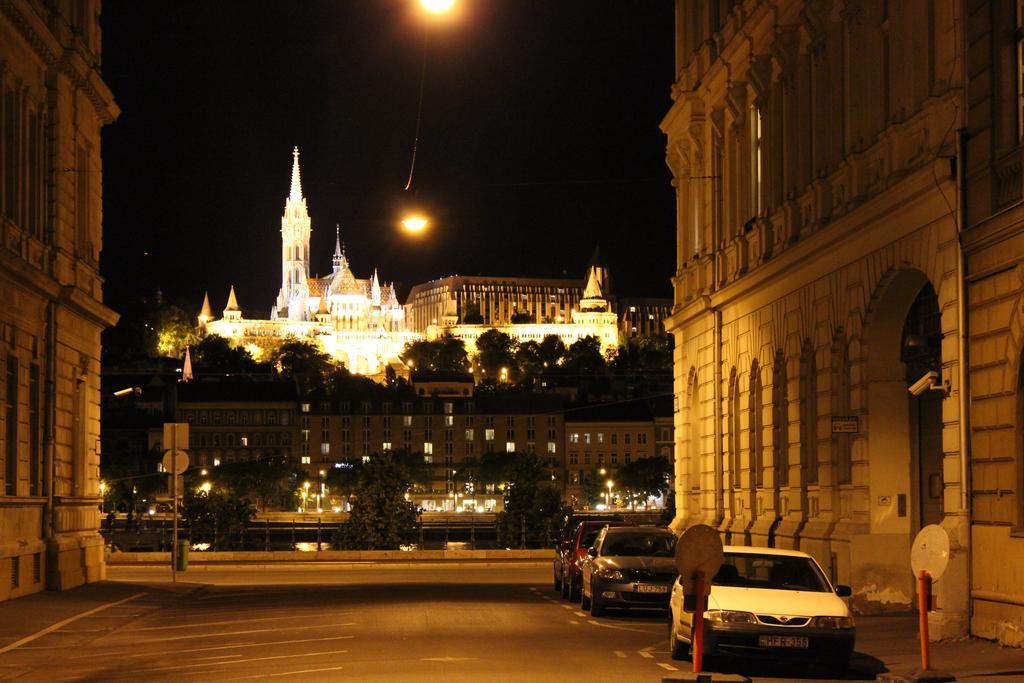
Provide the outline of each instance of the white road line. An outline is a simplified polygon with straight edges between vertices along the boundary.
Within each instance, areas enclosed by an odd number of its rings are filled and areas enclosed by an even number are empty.
[[[301,614],[287,616],[269,617],[229,620],[161,626],[144,627],[133,629],[134,632],[165,630],[185,628],[194,628],[203,626],[222,625],[237,623],[247,623],[263,621],[280,620],[291,620],[307,618],[312,615]],[[348,612],[331,612],[331,616],[340,616],[354,613],[350,611]]]
[[[148,640],[141,641],[142,644],[156,642],[161,642],[200,638],[210,638],[237,635],[242,635],[267,632],[275,632],[329,627],[336,626],[350,626],[355,625],[355,622],[346,622],[342,623],[307,625],[308,626],[285,627],[266,629],[258,629],[230,632],[219,632],[167,637],[160,637]]]
[[[568,610],[573,610],[573,606],[569,605],[562,604],[561,607]]]
[[[592,625],[617,630],[621,630],[637,632],[650,635],[649,631],[641,629],[603,623],[593,619],[590,619],[586,622]]]
[[[290,658],[309,657],[324,655],[344,654],[348,652],[347,650],[335,650],[330,651],[271,656],[236,660],[228,662],[212,662],[205,664],[200,663],[163,667],[143,669],[136,669],[134,673],[140,673],[166,671],[170,671],[208,666],[216,666],[233,665],[260,661],[277,660]]]
[[[587,614],[581,611],[576,611],[573,613],[580,617],[585,617],[588,615]]]
[[[185,649],[175,649],[174,654],[185,653],[247,648],[250,647],[260,647],[277,645],[327,641],[348,639],[352,639],[356,636],[350,635],[329,637],[260,642],[206,647]],[[121,656],[130,657],[151,657],[158,653],[149,652],[147,653],[135,653]]]
[[[666,670],[671,671],[676,671],[680,670],[678,668],[666,663],[658,663],[658,666]]]
[[[293,671],[277,673],[272,673],[228,679],[224,679],[228,681],[241,680],[249,680],[283,676],[287,676],[311,673],[315,673],[333,671],[338,671],[343,669],[343,667],[340,666],[334,667]]]
[[[0,649],[0,655],[18,648],[41,637],[59,629],[66,625],[88,616],[146,595],[146,593],[142,592],[115,602],[104,604],[75,616],[66,619],[56,623],[31,635],[14,642]]]
[[[617,657],[621,658],[625,658],[627,657],[626,653],[620,650],[615,650],[614,653]]]
[[[196,662],[197,661],[220,660],[240,657],[241,655],[236,654],[232,655],[223,655],[200,657],[196,658]]]
[[[653,655],[649,652],[647,652],[642,650],[637,653],[642,657],[649,659],[653,659]]]
[[[579,625],[580,623],[579,621],[573,620],[569,620],[569,623],[575,625]]]

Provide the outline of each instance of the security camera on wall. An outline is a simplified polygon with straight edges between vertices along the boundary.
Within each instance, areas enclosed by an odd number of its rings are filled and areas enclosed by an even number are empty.
[[[936,371],[928,371],[918,380],[908,387],[908,391],[915,396],[920,396],[928,391],[935,390],[943,391],[948,395],[948,388],[944,383],[940,381],[940,374]]]

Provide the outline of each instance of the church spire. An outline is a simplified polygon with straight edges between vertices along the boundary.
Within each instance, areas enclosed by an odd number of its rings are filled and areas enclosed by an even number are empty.
[[[209,301],[208,292],[204,292],[204,298],[200,313],[198,317],[199,324],[202,326],[214,319],[213,318],[212,309]]]
[[[340,226],[336,223],[336,243],[332,261],[333,267],[333,272],[336,273],[344,267],[345,259],[344,253],[340,241]]]
[[[289,198],[294,201],[300,201],[302,198],[302,193],[299,162],[299,151],[296,145],[293,150],[293,165],[291,179],[291,184]]]
[[[375,267],[371,284],[371,300],[373,305],[379,306],[381,303],[381,288],[378,277],[377,269]]]
[[[228,320],[241,320],[241,312],[238,305],[234,288],[232,284],[226,306],[223,312],[223,319]]]

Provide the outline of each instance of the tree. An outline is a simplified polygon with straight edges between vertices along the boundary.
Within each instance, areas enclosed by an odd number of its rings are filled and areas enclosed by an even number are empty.
[[[210,470],[208,478],[217,490],[225,491],[235,498],[255,500],[261,511],[266,511],[269,506],[281,509],[290,509],[294,507],[294,496],[299,481],[304,475],[304,471],[286,456],[265,458],[257,461],[226,463]]]
[[[421,340],[408,343],[400,356],[401,360],[414,369],[442,372],[467,372],[469,368],[469,361],[464,342],[449,335],[444,335],[440,339],[432,341]]]
[[[157,309],[150,317],[150,322],[148,327],[152,332],[147,350],[151,357],[160,357],[183,358],[186,347],[194,345],[200,340],[192,316],[179,307],[171,304],[166,304]]]
[[[577,340],[568,347],[563,367],[572,372],[583,375],[601,373],[605,368],[605,360],[601,352],[600,340],[594,336],[588,336]]]
[[[349,519],[339,525],[333,544],[335,548],[364,550],[395,549],[413,542],[417,535],[417,513],[413,503],[404,498],[412,483],[410,469],[391,454],[374,455],[360,468],[357,493],[352,505]]]
[[[529,324],[534,322],[534,316],[527,311],[517,311],[512,314],[510,320],[512,324]]]
[[[637,459],[620,467],[616,473],[619,488],[624,492],[624,497],[633,505],[646,502],[648,498],[664,496],[670,489],[669,483],[672,472],[672,465],[667,458],[656,456]]]
[[[248,499],[235,498],[226,492],[215,488],[205,491],[192,486],[187,486],[183,498],[183,519],[189,530],[189,538],[192,543],[204,541],[209,542],[213,550],[239,549],[245,546],[245,532],[256,511]]]
[[[671,371],[673,345],[671,335],[659,335],[657,336],[631,337],[626,339],[621,343],[611,364],[612,368],[618,372],[635,372],[639,371],[656,372]]]
[[[272,364],[283,377],[292,377],[302,380],[306,383],[315,385],[323,382],[336,368],[335,362],[314,343],[289,337],[274,351],[271,357]]]
[[[535,547],[546,545],[561,508],[559,491],[552,485],[551,472],[547,462],[534,454],[513,454],[512,460],[496,461],[504,463],[507,479],[504,491],[504,510],[496,516],[496,525],[499,542],[508,547],[517,547],[525,540],[527,544]]]
[[[559,336],[551,334],[544,337],[541,341],[538,349],[541,362],[545,368],[553,368],[562,363],[566,353],[566,346]]]
[[[244,348],[231,346],[230,342],[225,338],[217,335],[206,335],[194,348],[191,355],[194,366],[197,372],[239,374],[252,372],[256,369],[256,365],[250,354]]]
[[[502,370],[506,369],[509,373],[513,372],[515,364],[514,353],[515,343],[509,335],[494,329],[490,329],[479,336],[476,343],[477,347],[477,354],[476,359],[484,374],[493,379],[499,378],[502,374]]]
[[[478,324],[483,324],[484,320],[480,310],[479,303],[475,301],[467,301],[464,306],[462,320],[463,324],[475,325]]]
[[[529,340],[519,344],[514,354],[518,378],[524,388],[531,389],[535,380],[544,370],[540,345],[535,341]]]

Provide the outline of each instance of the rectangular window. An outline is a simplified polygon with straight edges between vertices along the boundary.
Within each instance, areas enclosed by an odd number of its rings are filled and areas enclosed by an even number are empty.
[[[389,441],[384,441],[382,444],[382,451],[387,452],[392,450],[392,443]]]
[[[617,434],[615,433],[611,433],[610,436],[610,444],[612,445],[616,445],[617,443]]]
[[[309,440],[310,430],[306,429],[302,429],[304,430],[301,430],[301,434],[303,443],[308,443]]]
[[[636,443],[639,445],[643,445],[647,443],[647,434],[642,432],[637,434],[637,439]]]
[[[557,446],[555,441],[548,441],[547,446],[547,452],[550,454],[557,454]]]
[[[549,417],[548,415],[548,426],[551,427],[555,427],[556,425],[556,419],[554,415],[550,415]]]
[[[506,420],[507,424],[507,427],[511,428],[515,427],[514,416],[509,415]]]
[[[249,443],[248,436],[244,435],[240,436],[240,445],[243,447],[248,447]]]
[[[617,458],[617,454],[615,453],[611,453],[610,456],[610,464],[615,465],[616,465],[618,461]]]
[[[302,456],[301,459],[301,464],[311,464],[311,460],[310,456]]]
[[[626,464],[630,464],[631,462],[631,454],[627,451],[624,455],[624,463]]]
[[[6,436],[4,493],[11,496],[17,495],[18,461],[18,392],[18,360],[16,356],[10,354],[7,359],[6,370],[6,405],[5,414]]]
[[[40,495],[41,461],[42,455],[39,405],[40,401],[40,369],[38,364],[31,364],[29,379],[29,455],[30,478],[29,487],[29,495]]]
[[[320,445],[320,451],[321,455],[329,455],[330,451],[330,442],[322,442]]]
[[[450,456],[454,453],[454,443],[444,443],[444,452],[446,456]],[[450,462],[451,458],[449,457],[445,460]]]
[[[423,452],[425,455],[429,455],[433,453],[433,446],[432,442],[424,442],[423,447]]]
[[[763,112],[755,105],[750,107],[749,115],[750,137],[750,193],[749,201],[752,218],[762,216],[763,206],[763,192],[762,188],[763,176]]]
[[[450,429],[446,429],[444,433],[444,438],[446,442],[450,442],[453,441],[453,436],[454,432]]]
[[[604,435],[601,431],[596,434],[597,443],[599,444],[603,444],[604,442]]]
[[[570,434],[569,442],[574,444],[579,443],[579,433],[574,432]]]
[[[406,427],[411,427],[412,425],[412,419],[413,419],[411,415],[404,415],[402,419],[403,419],[403,426]]]
[[[443,412],[447,415],[451,415],[453,412],[453,402],[443,402]]]
[[[492,428],[486,428],[485,431],[485,441],[493,442],[495,438],[495,430]]]
[[[577,465],[578,463],[578,454],[576,453],[570,453],[569,456],[569,464],[572,465]]]
[[[474,439],[474,430],[471,428],[469,428],[465,430],[465,440],[468,441],[473,441]]]
[[[506,452],[509,453],[514,453],[516,450],[516,445],[514,441],[507,441],[506,444]]]
[[[472,455],[474,452],[474,444],[470,442],[465,444],[465,451],[467,455]]]
[[[454,416],[452,415],[445,415],[444,418],[444,422],[445,426],[449,427],[453,426],[454,422]]]
[[[584,444],[590,444],[591,442],[591,434],[589,433],[584,433],[583,436]]]
[[[304,413],[309,413],[310,411],[310,403],[302,403],[301,406],[301,412]]]
[[[631,441],[631,436],[628,432],[623,435],[623,441],[625,445],[630,445]]]
[[[591,462],[591,458],[590,453],[584,453],[584,464],[588,466]]]

